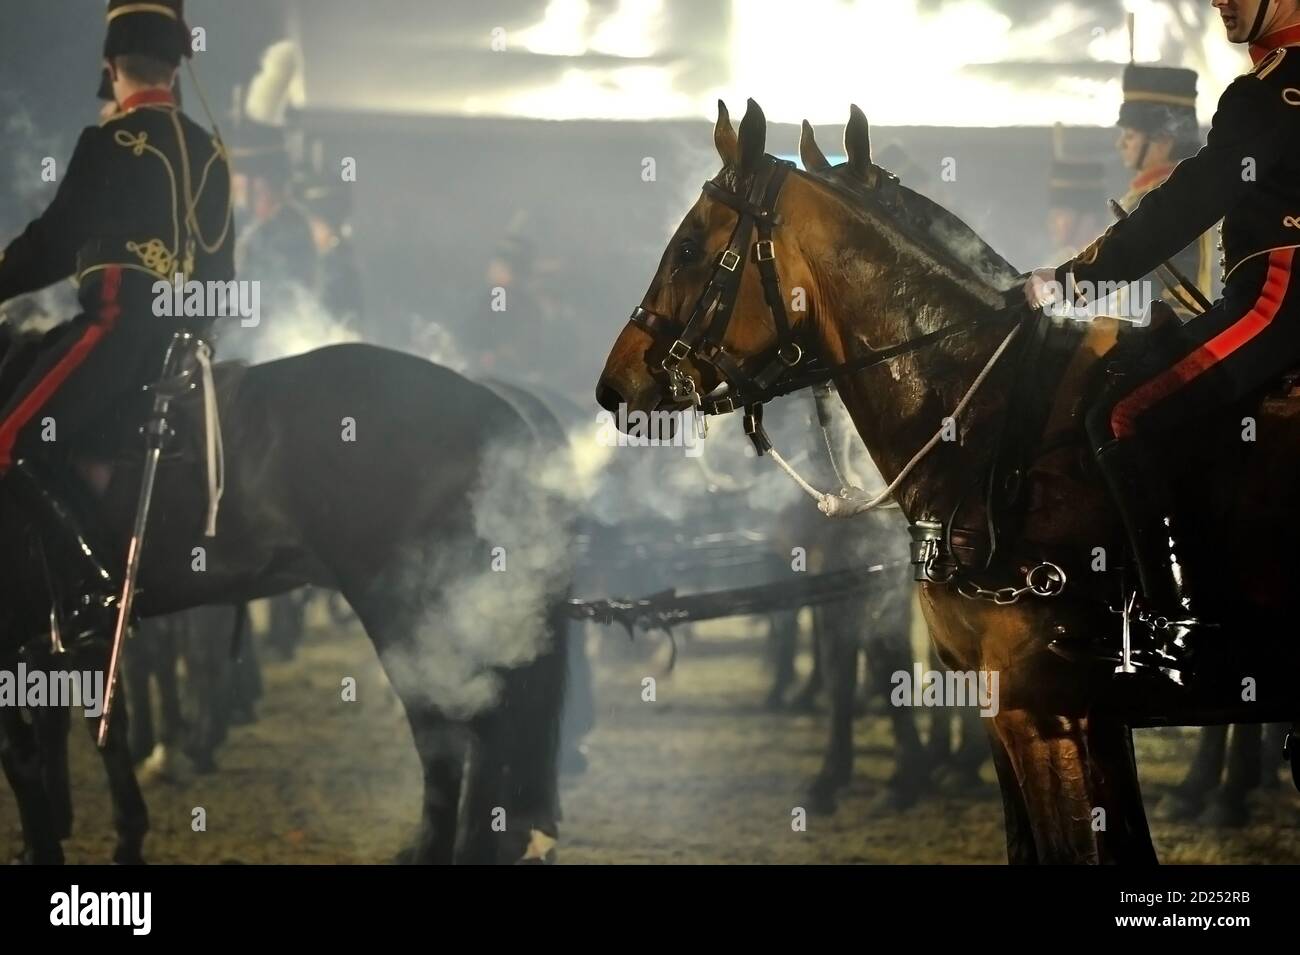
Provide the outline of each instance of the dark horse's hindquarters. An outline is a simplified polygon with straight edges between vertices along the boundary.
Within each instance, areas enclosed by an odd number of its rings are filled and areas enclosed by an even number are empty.
[[[542,447],[525,420],[492,391],[418,358],[370,346],[341,345],[251,368],[221,395],[228,476],[215,538],[201,536],[202,484],[182,461],[165,465],[155,495],[137,608],[146,617],[208,603],[232,603],[311,584],[339,589],[355,608],[404,704],[424,769],[423,819],[413,858],[418,861],[487,861],[542,854],[557,834],[556,750],[564,671],[563,625],[557,609],[567,588],[568,525]],[[42,633],[47,612],[26,541],[11,536],[0,555],[1,662],[13,660],[19,644]],[[112,539],[126,541],[139,475],[139,453],[126,451],[102,502]],[[505,834],[488,829],[496,806],[507,808]],[[0,500],[5,526],[20,526],[24,517]],[[22,766],[24,755],[10,749],[6,769]]]

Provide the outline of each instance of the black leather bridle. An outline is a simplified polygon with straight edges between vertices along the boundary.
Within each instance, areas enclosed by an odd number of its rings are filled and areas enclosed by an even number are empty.
[[[765,154],[744,197],[711,181],[704,183],[704,194],[734,210],[739,217],[726,248],[717,259],[711,277],[697,299],[684,326],[678,318],[637,306],[628,320],[656,341],[649,354],[667,344],[666,355],[657,369],[667,374],[669,394],[673,402],[691,402],[697,415],[719,415],[745,408],[745,430],[762,454],[770,445],[760,426],[763,403],[893,359],[937,341],[963,332],[979,321],[973,317],[840,364],[827,366],[815,357],[808,358],[788,320],[777,270],[773,230],[784,221],[775,209],[784,183],[794,164]],[[751,257],[759,269],[765,299],[776,333],[776,343],[754,358],[741,359],[729,353],[722,343],[732,318],[746,266]],[[687,358],[713,366],[727,391],[719,397],[702,396],[681,366]],[[896,181],[881,169],[879,181]],[[759,368],[752,374],[746,366]]]
[[[704,194],[736,211],[738,218],[727,246],[716,261],[712,275],[699,296],[684,327],[677,318],[637,306],[628,321],[647,332],[658,344],[672,338],[659,368],[668,375],[670,397],[675,402],[692,401],[698,414],[726,414],[748,403],[742,396],[763,394],[803,358],[803,349],[794,339],[785,308],[776,266],[773,229],[782,222],[775,208],[792,163],[764,155],[763,165],[754,176],[747,196],[741,196],[710,181],[703,185]],[[745,362],[729,353],[722,344],[733,315],[745,269],[751,256],[759,268],[764,295],[777,335],[777,343],[751,363],[761,366],[757,374],[746,371]],[[694,381],[682,371],[681,364],[689,358],[711,364],[729,388],[726,397],[707,399],[698,394]],[[750,244],[756,229],[759,237]]]

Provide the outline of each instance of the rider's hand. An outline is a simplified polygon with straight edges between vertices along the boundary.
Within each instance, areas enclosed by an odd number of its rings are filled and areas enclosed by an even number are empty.
[[[1029,276],[1024,285],[1024,295],[1029,305],[1034,308],[1041,308],[1053,303],[1061,292],[1056,282],[1054,269],[1047,268],[1033,271]]]

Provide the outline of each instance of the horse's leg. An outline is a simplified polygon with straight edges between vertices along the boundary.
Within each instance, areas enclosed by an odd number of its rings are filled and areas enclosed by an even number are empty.
[[[112,859],[114,864],[143,864],[142,846],[149,827],[148,812],[135,772],[130,744],[129,707],[125,699],[121,699],[114,708],[105,747],[99,751],[108,779],[117,844]],[[100,720],[91,718],[84,720],[93,741],[97,738]]]
[[[138,628],[133,638],[130,652],[123,655],[121,663],[121,688],[135,716],[131,726],[129,746],[134,760],[138,763],[144,761],[153,751],[156,739],[153,717],[151,678],[156,666],[155,652],[164,624],[156,621],[148,621]]]
[[[41,776],[41,759],[33,727],[25,722],[21,711],[15,707],[0,707],[0,766],[15,796],[25,845],[18,859],[31,864],[63,864],[64,856]]]
[[[30,710],[43,787],[58,840],[65,840],[71,835],[74,819],[68,757],[68,736],[71,724],[71,709],[63,706],[39,706]]]
[[[1000,740],[991,723],[986,722],[985,731],[991,747],[993,763],[997,776],[1003,804],[1008,861],[1011,865],[1035,865],[1039,863],[1028,812],[1021,787],[1007,750]]]
[[[158,689],[159,701],[160,730],[158,734],[159,742],[171,750],[181,744],[185,734],[185,727],[182,711],[179,683],[179,645],[184,633],[178,632],[179,628],[167,627],[159,636],[156,655],[155,677]]]
[[[1262,725],[1258,724],[1232,724],[1230,733],[1223,784],[1209,794],[1208,804],[1199,819],[1203,824],[1216,827],[1239,828],[1249,824],[1250,813],[1246,801],[1247,793],[1259,785],[1261,766]]]
[[[206,608],[190,613],[180,634],[181,651],[186,660],[186,681],[192,714],[184,750],[197,773],[205,774],[216,771],[215,753],[228,734],[233,691],[233,670],[232,649],[223,629],[208,626],[207,610],[215,611],[219,608]]]
[[[257,648],[255,640],[247,639],[242,643],[238,657],[233,660],[230,669],[230,680],[229,691],[226,695],[227,702],[224,711],[225,722],[227,726],[249,725],[256,721],[256,704],[264,691]]]
[[[1265,724],[1262,745],[1260,787],[1265,790],[1277,790],[1280,786],[1278,770],[1284,761],[1282,755],[1285,740],[1289,727],[1281,723]]]
[[[460,831],[456,843],[454,861],[458,864],[483,865],[497,864],[507,854],[500,843],[513,827],[522,826],[522,820],[514,820],[511,806],[507,805],[506,757],[501,713],[495,711],[471,722],[467,729],[460,811]]]
[[[958,717],[961,728],[961,741],[952,757],[951,762],[955,777],[972,785],[981,783],[979,777],[981,768],[989,757],[985,741],[987,735],[984,724],[986,720],[980,716],[978,708],[966,707],[960,710]]]
[[[955,715],[949,707],[937,707],[931,710],[930,723],[930,732],[926,748],[926,755],[933,772],[946,774],[948,765],[953,757],[953,725],[955,721]],[[932,642],[927,645],[926,658],[927,668],[932,671],[937,670],[943,666]]]
[[[799,712],[811,712],[815,707],[816,700],[825,686],[825,660],[827,637],[826,633],[827,627],[824,607],[813,607],[811,615],[811,633],[813,668],[808,678],[790,701],[790,708]]]
[[[1039,714],[1017,709],[1002,709],[993,719],[994,729],[1009,758],[1022,793],[1040,863],[1154,863],[1156,859],[1141,802],[1130,731],[1121,724],[1092,717],[1079,718]]]
[[[798,639],[798,611],[779,611],[769,614],[769,647],[774,670],[773,682],[765,699],[765,707],[770,710],[780,709],[783,705],[786,693],[795,680],[795,661]]]
[[[1218,786],[1225,759],[1228,731],[1227,725],[1206,726],[1199,732],[1196,752],[1188,771],[1183,780],[1167,793],[1158,805],[1157,812],[1158,818],[1169,821],[1189,821],[1195,818],[1203,811],[1208,794]]]
[[[524,842],[512,838],[507,861],[532,863],[551,862],[559,835],[560,807],[558,777],[561,739],[560,735],[566,683],[568,623],[563,602],[556,600],[548,613],[547,625],[550,638],[544,651],[534,661],[506,673],[507,691],[503,699],[509,779],[510,821],[506,830],[521,836]],[[474,805],[469,799],[465,800],[466,812]]]
[[[584,772],[587,768],[587,758],[582,744],[585,737],[595,728],[595,705],[592,672],[587,650],[586,628],[565,620],[568,663],[566,675],[566,700],[561,731],[561,768],[564,773],[575,774]]]
[[[929,764],[917,727],[915,709],[905,706],[890,706],[889,711],[895,747],[895,768],[883,793],[878,798],[879,807],[896,811],[913,806],[929,786]],[[867,657],[867,671],[871,689],[888,701],[894,688],[893,674],[911,671],[913,660],[910,639],[910,621],[905,616],[902,621],[887,618],[879,635],[869,643]]]
[[[854,698],[857,685],[859,645],[858,633],[849,618],[862,619],[853,612],[862,612],[861,602],[845,602],[852,612],[844,613],[844,605],[829,605],[819,609],[823,624],[820,648],[824,656],[822,667],[830,676],[830,722],[828,742],[822,767],[810,786],[807,798],[810,811],[821,814],[831,814],[837,809],[836,792],[852,779]]]
[[[429,698],[411,664],[420,660],[417,638],[420,615],[418,601],[413,607],[408,584],[389,584],[385,581],[370,586],[363,592],[352,590],[344,591],[373,644],[393,688],[403,704],[423,771],[423,788],[421,826],[409,859],[416,864],[449,864],[454,861],[459,803],[462,789],[465,733],[465,725],[448,720]],[[395,581],[411,580],[412,569],[394,575]]]

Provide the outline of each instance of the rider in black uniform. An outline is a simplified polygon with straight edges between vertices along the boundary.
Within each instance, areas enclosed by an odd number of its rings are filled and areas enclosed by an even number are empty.
[[[104,55],[106,70],[119,109],[100,125],[83,130],[52,204],[0,253],[0,303],[70,277],[78,284],[82,313],[49,335],[34,366],[0,410],[0,475],[8,486],[36,502],[52,533],[62,538],[61,554],[77,563],[72,569],[87,604],[102,609],[112,605],[113,580],[69,504],[69,451],[131,394],[158,376],[171,335],[185,327],[204,334],[208,319],[159,318],[154,312],[156,282],[224,280],[234,279],[229,170],[224,149],[216,137],[180,112],[173,94],[177,67],[190,52],[190,34],[183,18],[183,0],[145,4],[109,0]]]
[[[1232,42],[1250,42],[1255,68],[1232,83],[1222,95],[1205,148],[1176,167],[1166,182],[1146,195],[1127,220],[1116,223],[1077,257],[1054,269],[1036,271],[1025,285],[1030,304],[1040,304],[1072,282],[1129,282],[1148,274],[1223,218],[1224,296],[1212,309],[1181,326],[1176,354],[1148,355],[1144,366],[1114,381],[1086,419],[1097,460],[1129,534],[1149,612],[1168,619],[1165,674],[1180,682],[1198,632],[1204,625],[1194,572],[1187,564],[1186,530],[1151,450],[1152,437],[1255,392],[1300,361],[1300,157],[1300,13],[1294,0],[1217,0]]]

